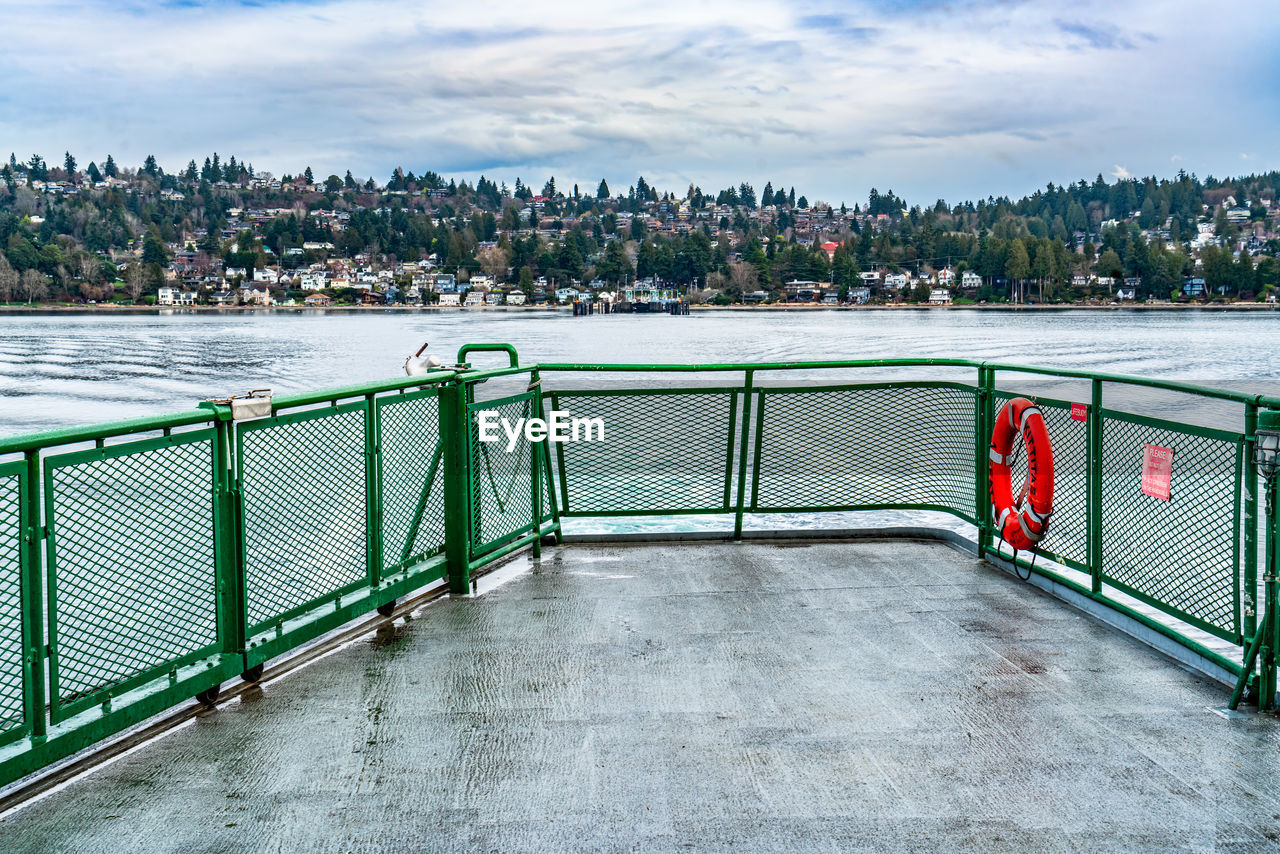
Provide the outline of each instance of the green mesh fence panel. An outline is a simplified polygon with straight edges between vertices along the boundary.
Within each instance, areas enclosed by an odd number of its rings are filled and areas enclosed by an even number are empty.
[[[444,465],[438,413],[438,401],[435,389],[426,391],[378,399],[381,434],[382,500],[383,511],[382,530],[385,567],[391,569],[418,561],[439,551],[444,546]]]
[[[244,518],[246,611],[251,632],[306,610],[368,582],[366,528],[366,406],[364,402],[243,423],[239,429],[239,459]]]
[[[470,421],[472,528],[472,553],[478,555],[532,529],[533,521],[531,454],[534,446],[520,434],[514,448],[508,452],[508,439],[499,426],[495,431],[500,437],[496,442],[479,441],[479,418],[482,411],[492,411],[512,425],[535,415],[536,391],[511,397],[468,405]]]
[[[732,508],[730,488],[737,471],[732,465],[740,410],[738,389],[663,390],[597,392],[556,392],[551,395],[551,407],[574,417],[602,419],[605,430],[604,441],[580,441],[556,444],[553,451],[563,480],[561,487],[562,512],[574,515],[633,513],[727,512]]]
[[[972,521],[974,515],[975,395],[970,387],[940,383],[917,383],[906,385],[869,385],[762,390],[763,406],[756,412],[756,482],[751,493],[750,510],[766,512],[897,507],[953,510]]]
[[[1105,582],[1209,632],[1238,642],[1239,624],[1238,553],[1240,436],[1106,411],[1103,424],[1102,535],[1102,569]],[[1141,486],[1145,443],[1174,449],[1170,494],[1168,501],[1143,494]]]
[[[1088,505],[1088,429],[1086,421],[1071,419],[1070,403],[1039,399],[1037,403],[1044,417],[1050,440],[1054,462],[1054,505],[1048,534],[1040,544],[1041,551],[1075,569],[1088,571],[1088,545],[1087,513]],[[1012,481],[1016,497],[1027,477],[1027,462],[1020,443],[1015,443],[1015,458],[1012,469]],[[996,392],[994,412],[997,416],[1007,400],[1020,395],[1008,392]]]
[[[214,558],[213,432],[205,429],[192,434],[46,458],[45,492],[50,582],[51,681],[55,720],[93,703],[101,691],[138,682],[156,673],[208,655],[217,650],[216,585]]]
[[[21,540],[20,535],[21,463],[0,465],[0,743],[19,733],[24,729],[23,652],[20,559]]]

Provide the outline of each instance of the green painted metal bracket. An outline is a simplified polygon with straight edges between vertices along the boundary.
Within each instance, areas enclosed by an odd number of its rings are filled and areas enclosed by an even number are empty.
[[[504,352],[508,354],[510,367],[514,368],[519,367],[518,356],[516,349],[513,345],[504,343],[471,343],[463,346],[459,349],[457,358],[458,364],[466,364],[468,354],[475,352]]]

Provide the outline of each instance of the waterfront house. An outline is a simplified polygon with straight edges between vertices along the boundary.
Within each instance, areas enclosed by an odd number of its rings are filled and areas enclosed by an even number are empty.
[[[1183,295],[1193,298],[1203,297],[1206,293],[1205,284],[1205,279],[1201,277],[1191,277],[1186,279],[1183,285],[1182,290]]]
[[[524,305],[526,302],[526,295],[521,291],[512,291],[507,295],[506,299],[507,305]]]
[[[851,287],[848,292],[847,297],[847,303],[860,305],[865,304],[869,301],[871,294],[871,288],[864,286],[858,287]]]
[[[196,295],[193,291],[185,290],[169,287],[162,287],[158,289],[157,300],[157,305],[174,306],[187,306],[196,304]]]
[[[821,298],[822,289],[820,284],[816,281],[794,280],[782,286],[788,302],[812,302]]]
[[[460,306],[460,295],[455,292],[442,292],[439,296],[438,304],[441,306]]]
[[[976,290],[980,288],[982,284],[982,277],[975,272],[967,269],[962,275],[961,279],[962,287],[967,290]]]
[[[484,305],[485,293],[476,289],[472,289],[467,292],[464,306],[477,306]]]
[[[931,289],[928,302],[932,305],[949,305],[952,301],[951,293],[949,289],[939,287]]]
[[[314,293],[307,296],[304,301],[305,306],[310,307],[326,307],[330,306],[332,302],[331,298],[323,294]]]

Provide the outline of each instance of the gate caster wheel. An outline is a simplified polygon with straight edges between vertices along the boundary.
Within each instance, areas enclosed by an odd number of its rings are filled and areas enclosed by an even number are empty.
[[[384,617],[390,617],[396,608],[397,600],[392,600],[377,607],[375,612]]]
[[[241,674],[241,678],[244,682],[251,683],[256,683],[260,681],[263,675],[265,667],[265,663],[260,663],[248,669]]]
[[[200,692],[195,695],[195,699],[206,706],[211,707],[215,706],[217,700],[220,693],[221,684],[219,683],[204,691]]]

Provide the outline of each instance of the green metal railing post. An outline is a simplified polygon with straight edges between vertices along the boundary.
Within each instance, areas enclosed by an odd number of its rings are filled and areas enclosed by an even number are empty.
[[[214,450],[214,485],[215,505],[214,522],[216,594],[218,629],[223,653],[244,655],[247,642],[247,618],[243,547],[244,532],[235,454],[235,428],[230,407],[224,404],[215,404],[210,407],[213,411],[215,435]]]
[[[445,548],[450,593],[457,595],[468,594],[470,587],[469,563],[472,531],[471,524],[469,421],[467,406],[467,387],[464,381],[455,379],[441,386],[439,393],[439,416],[441,437],[443,441]]]
[[[46,740],[46,712],[47,698],[45,664],[42,553],[43,528],[41,524],[40,455],[39,450],[29,450],[23,453],[26,467],[21,482],[20,528],[22,532],[22,546],[20,555],[23,640],[25,651],[23,658],[24,698],[24,713],[30,728],[32,744]]]
[[[741,540],[742,536],[744,508],[745,501],[748,446],[748,440],[751,429],[751,401],[753,390],[754,370],[746,369],[743,391],[744,399],[742,425],[742,434],[739,455],[737,494],[735,510],[734,541]]]
[[[533,444],[530,448],[531,512],[534,537],[532,541],[532,556],[536,559],[541,558],[542,497],[540,464],[543,447],[550,443],[548,438]],[[541,410],[541,394],[535,393],[531,408],[533,416],[546,420]],[[530,390],[537,390],[540,381],[539,374],[535,368],[530,377]]]
[[[1243,562],[1242,635],[1246,642],[1256,635],[1258,623],[1257,616],[1258,607],[1257,596],[1257,550],[1258,506],[1257,493],[1258,485],[1257,472],[1252,460],[1258,417],[1258,406],[1252,403],[1246,405],[1243,456],[1243,517],[1244,523],[1243,542],[1244,558]]]
[[[1101,594],[1103,569],[1102,530],[1103,443],[1102,382],[1096,378],[1091,380],[1091,399],[1087,414],[1087,450],[1088,468],[1086,474],[1087,501],[1086,508],[1087,551],[1092,593]]]
[[[375,405],[375,394],[366,394],[365,443],[366,503],[366,560],[368,576],[371,586],[380,585],[384,564],[382,529],[383,514],[382,501],[381,464],[381,431],[379,407]]]
[[[975,392],[975,514],[978,530],[978,554],[983,557],[993,544],[993,527],[991,515],[989,449],[990,435],[994,421],[994,371],[984,365],[978,368],[978,384]]]
[[[1266,534],[1264,582],[1265,611],[1260,633],[1262,639],[1258,654],[1260,661],[1259,686],[1259,711],[1269,711],[1273,709],[1277,683],[1276,649],[1280,639],[1277,635],[1278,621],[1277,607],[1278,593],[1276,544],[1277,536],[1277,517],[1276,506],[1277,492],[1275,475],[1266,478]]]

